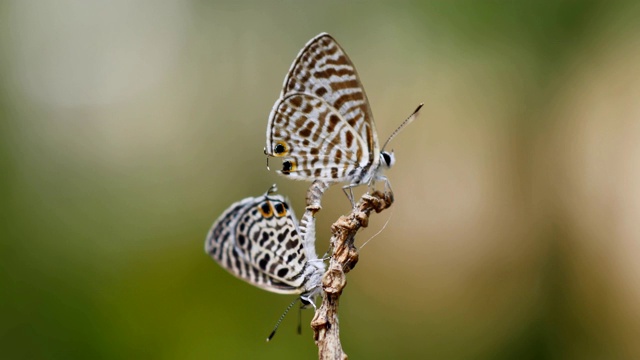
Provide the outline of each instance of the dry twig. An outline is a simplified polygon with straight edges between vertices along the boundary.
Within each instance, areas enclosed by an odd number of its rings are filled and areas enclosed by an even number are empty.
[[[321,306],[316,310],[311,326],[314,330],[314,337],[319,350],[319,359],[324,360],[328,359],[335,360],[347,359],[340,342],[338,312],[339,299],[346,284],[346,274],[354,268],[358,260],[358,252],[354,242],[354,238],[359,229],[368,225],[369,216],[372,211],[378,213],[392,205],[393,201],[393,196],[391,192],[385,193],[376,191],[371,194],[364,194],[348,216],[341,216],[332,226],[332,237],[330,241],[332,252],[328,268],[323,277],[323,298]],[[307,198],[307,211],[315,214],[320,208],[319,196],[326,190],[326,184],[315,184],[310,188]],[[310,195],[314,188],[317,193]]]

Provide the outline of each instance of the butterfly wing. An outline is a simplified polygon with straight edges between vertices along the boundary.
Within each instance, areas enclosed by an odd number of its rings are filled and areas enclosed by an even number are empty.
[[[265,196],[256,198],[250,197],[233,204],[216,220],[206,238],[205,251],[220,265],[236,277],[268,291],[286,294],[298,294],[305,290],[303,286],[305,281],[304,272],[307,262],[295,216],[281,196]]]
[[[323,33],[311,40],[301,51],[294,62],[285,80],[281,96],[274,106],[270,116],[267,128],[267,145],[265,149],[267,155],[284,158],[282,174],[296,179],[313,180],[358,182],[359,175],[365,173],[379,161],[379,146],[372,115],[366,94],[353,64],[342,48],[330,35]]]
[[[274,156],[284,157],[283,166],[279,173],[299,180],[349,181],[357,170],[367,166],[368,160],[366,143],[342,117],[337,111],[321,99],[310,95],[297,93],[288,96],[280,102],[274,112],[273,118],[278,122],[278,126],[271,127],[270,138],[273,142]]]

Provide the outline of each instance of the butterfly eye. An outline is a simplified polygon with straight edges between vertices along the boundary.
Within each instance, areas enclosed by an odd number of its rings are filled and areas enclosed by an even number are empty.
[[[273,215],[273,209],[270,202],[269,201],[265,201],[259,205],[258,208],[263,217],[268,218],[272,217]]]
[[[274,205],[274,209],[276,216],[281,217],[285,216],[287,212],[285,206],[280,202],[279,202]]]
[[[275,146],[274,147],[273,151],[276,156],[284,156],[287,152],[287,147],[285,143],[283,142],[277,142]]]
[[[295,171],[295,163],[294,161],[286,160],[288,161],[284,161],[282,165],[283,165],[281,173],[285,175],[289,175],[292,171]]]
[[[391,153],[384,151],[380,153],[384,164],[387,168],[390,168],[395,163],[395,159],[392,153]]]

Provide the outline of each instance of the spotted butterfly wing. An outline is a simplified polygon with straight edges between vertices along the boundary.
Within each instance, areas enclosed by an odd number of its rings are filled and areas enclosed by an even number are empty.
[[[316,295],[320,288],[320,281],[324,268],[324,263],[316,257],[313,235],[307,236],[301,231],[292,209],[282,196],[271,194],[276,189],[272,187],[266,194],[258,197],[248,197],[231,205],[215,222],[206,237],[205,250],[218,264],[235,276],[258,287],[276,293],[289,294]]]
[[[281,95],[273,107],[268,123],[265,153],[269,156],[284,158],[283,165],[279,173],[294,179],[303,180],[320,180],[330,182],[348,182],[352,184],[358,184],[368,181],[374,176],[380,162],[380,154],[377,136],[370,107],[363,87],[353,64],[341,46],[328,34],[322,33],[308,42],[294,61],[285,79]]]

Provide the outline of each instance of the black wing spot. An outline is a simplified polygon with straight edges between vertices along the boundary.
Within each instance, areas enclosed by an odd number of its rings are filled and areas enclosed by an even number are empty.
[[[239,234],[237,239],[238,241],[238,245],[242,247],[244,247],[245,243],[246,243],[246,239],[245,235],[241,234]]]
[[[264,254],[266,255],[260,260],[258,264],[261,270],[266,271],[267,269],[267,267],[270,261],[270,257],[268,254]]]
[[[277,273],[278,277],[283,278],[288,274],[289,270],[287,268],[283,268],[277,271]]]
[[[270,202],[266,201],[265,201],[259,205],[258,208],[263,217],[268,218],[272,216],[273,214],[273,210],[271,205]]]
[[[284,153],[286,150],[286,146],[282,143],[277,143],[274,148],[274,153],[279,155],[280,154]]]
[[[270,239],[270,234],[265,231],[266,232],[262,232],[262,236],[260,240],[259,241],[259,245],[263,247],[264,247],[265,243]]]
[[[290,161],[284,161],[282,165],[283,165],[282,172],[283,174],[288,175],[293,171],[294,166],[292,162]]]
[[[282,243],[287,237],[289,234],[289,229],[285,229],[285,231],[277,235],[278,242]]]
[[[280,217],[286,215],[286,210],[282,203],[277,203],[274,205],[275,213]]]

